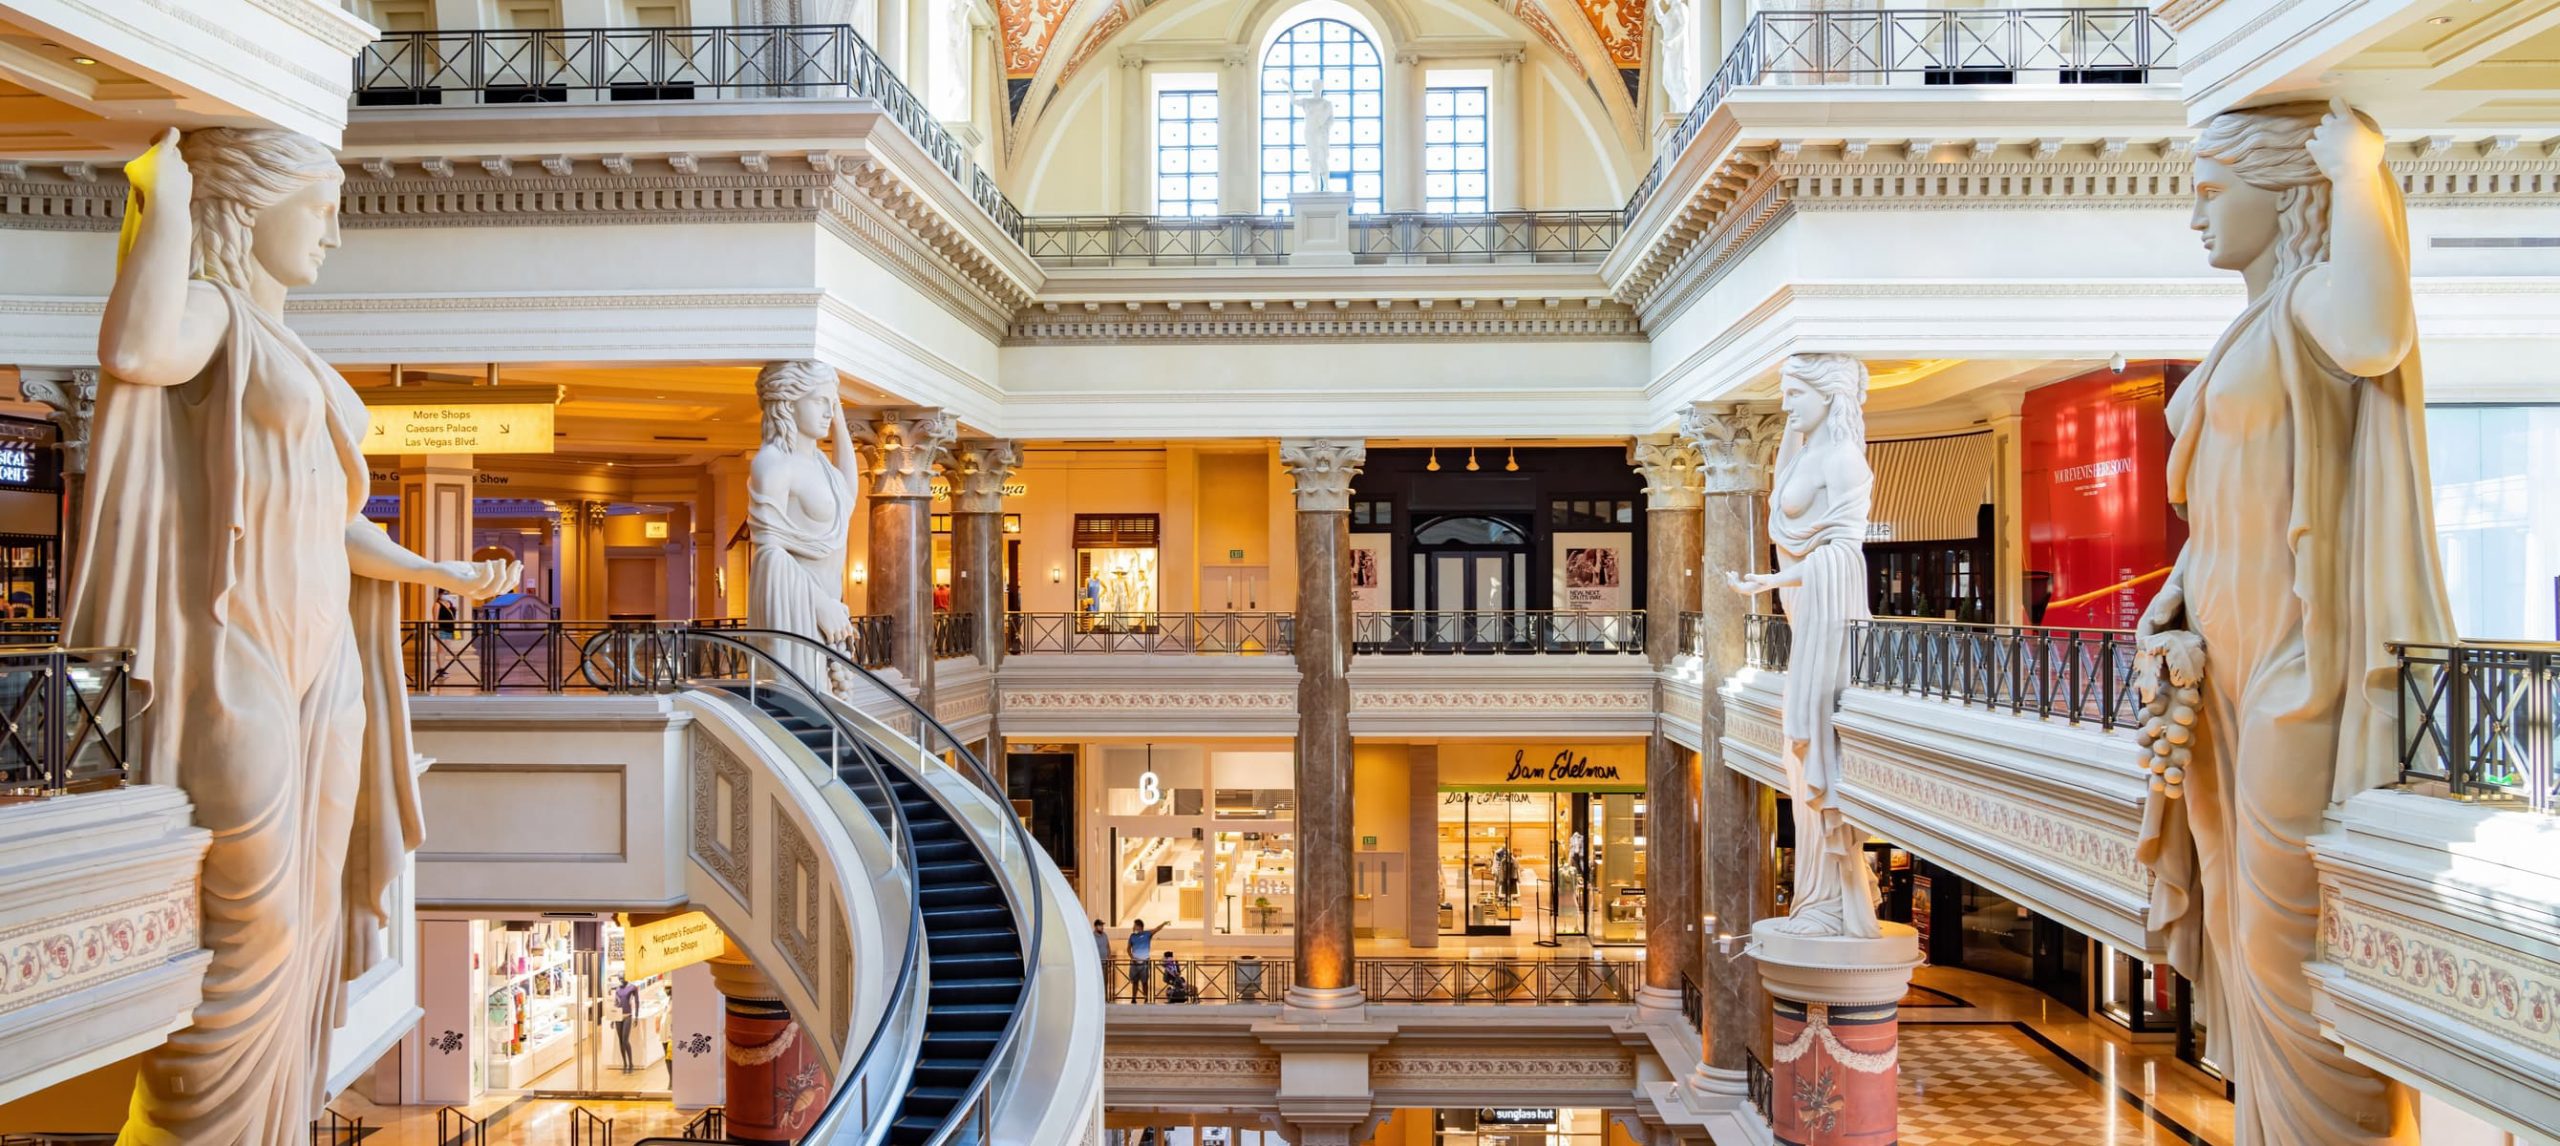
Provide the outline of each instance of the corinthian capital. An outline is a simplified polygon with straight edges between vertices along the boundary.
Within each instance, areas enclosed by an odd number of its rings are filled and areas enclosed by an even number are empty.
[[[1776,453],[1784,428],[1784,416],[1773,404],[1760,402],[1697,402],[1681,414],[1678,433],[1696,446],[1701,456],[1704,494],[1764,494],[1769,490]]]
[[[1280,461],[1294,479],[1297,509],[1301,512],[1347,512],[1351,482],[1365,463],[1365,442],[1357,440],[1323,439],[1289,439],[1281,442]]]
[[[1020,463],[1019,451],[1012,440],[982,440],[963,441],[950,450],[943,467],[950,485],[953,512],[989,514],[1001,512],[1002,490]]]
[[[1702,505],[1702,481],[1700,455],[1696,447],[1679,433],[1658,433],[1638,437],[1628,448],[1629,462],[1643,478],[1648,510],[1694,510]]]
[[[945,410],[891,409],[880,411],[859,434],[862,468],[874,476],[872,497],[930,498],[932,477],[936,466],[957,435],[957,420]]]
[[[21,391],[25,397],[48,407],[50,418],[58,428],[65,474],[85,475],[92,414],[97,393],[99,373],[96,369],[74,369],[54,377],[22,376]]]

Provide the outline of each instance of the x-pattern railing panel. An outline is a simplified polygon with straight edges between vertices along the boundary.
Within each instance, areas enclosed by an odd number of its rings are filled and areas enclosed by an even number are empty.
[[[2560,810],[2560,776],[2555,776],[2555,756],[2560,756],[2560,643],[2470,642],[2459,645],[2394,644],[2399,663],[2397,746],[2404,780],[2440,782],[2455,796],[2516,801],[2535,811]]]

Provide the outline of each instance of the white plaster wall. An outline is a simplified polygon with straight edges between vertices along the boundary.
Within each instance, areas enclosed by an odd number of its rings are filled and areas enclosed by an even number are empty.
[[[684,902],[681,843],[673,827],[684,804],[682,732],[691,719],[658,697],[422,697],[412,701],[419,751],[437,760],[421,782],[428,834],[418,853],[419,899],[430,908],[517,907],[614,910]]]
[[[364,227],[345,231],[345,245],[329,257],[311,295],[392,294],[472,295],[523,292],[694,290],[813,287],[817,226],[813,223],[562,225],[462,227]]]

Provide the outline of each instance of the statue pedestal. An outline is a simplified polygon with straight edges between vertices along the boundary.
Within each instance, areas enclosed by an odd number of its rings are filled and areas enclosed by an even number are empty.
[[[1884,922],[1881,938],[1803,937],[1771,930],[1774,919],[1754,924],[1751,949],[1772,999],[1771,1128],[1777,1140],[1807,1146],[1888,1146],[1898,1140],[1898,1004],[1920,959],[1916,932],[1909,926]]]
[[[1292,265],[1321,266],[1350,266],[1354,262],[1349,230],[1352,196],[1346,192],[1297,193],[1290,198],[1294,227],[1294,245],[1290,260]]]

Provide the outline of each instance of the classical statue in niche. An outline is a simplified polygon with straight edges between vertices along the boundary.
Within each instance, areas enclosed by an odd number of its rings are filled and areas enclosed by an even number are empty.
[[[330,1033],[343,1018],[346,984],[385,959],[390,887],[421,837],[394,585],[412,581],[478,599],[512,588],[521,570],[514,562],[431,562],[401,547],[361,515],[370,479],[361,451],[369,414],[351,387],[280,320],[286,290],[311,283],[337,240],[341,172],[327,147],[291,131],[225,128],[166,134],[127,170],[133,192],[125,254],[104,309],[84,543],[71,588],[67,639],[76,646],[131,646],[142,701],[131,731],[145,781],[181,786],[213,838],[201,877],[202,942],[212,953],[193,1023],[143,1058],[123,1146],[276,1146],[303,1142],[322,1103]]]
[[[757,377],[757,394],[762,407],[761,443],[750,467],[748,528],[754,545],[748,594],[749,626],[800,634],[842,647],[852,636],[852,614],[843,599],[859,463],[841,407],[835,369],[813,360],[768,363]],[[771,650],[810,687],[831,687],[831,662],[815,650],[784,645]],[[820,448],[822,438],[832,443],[832,460]]]
[[[1312,193],[1322,194],[1331,190],[1332,158],[1330,151],[1330,136],[1335,114],[1331,100],[1322,90],[1313,90],[1297,98],[1294,103],[1302,118],[1302,141],[1307,150]]]
[[[1777,554],[1778,572],[1727,576],[1730,587],[1749,596],[1775,589],[1784,605],[1792,636],[1782,713],[1783,757],[1795,823],[1795,899],[1786,920],[1768,926],[1789,935],[1878,938],[1873,879],[1864,853],[1865,832],[1848,824],[1833,801],[1841,773],[1834,717],[1850,673],[1849,622],[1870,619],[1864,550],[1874,478],[1865,456],[1863,409],[1869,379],[1862,361],[1845,354],[1798,354],[1787,359],[1782,372],[1781,403],[1786,419],[1769,500],[1768,532]]]
[[[2195,149],[2193,217],[2212,266],[2242,274],[2250,302],[2166,407],[2174,435],[2168,493],[2187,520],[2191,536],[2138,627],[2144,673],[2164,717],[2146,731],[2161,759],[2177,753],[2183,766],[2158,769],[2138,854],[2157,874],[2150,924],[2169,933],[2173,965],[2200,984],[2209,1027],[2236,1082],[2235,1141],[2243,1146],[2330,1146],[2397,1141],[2387,1081],[2321,1037],[2303,964],[2317,955],[2318,879],[2306,845],[2331,803],[2395,780],[2396,661],[2383,642],[2455,639],[2434,543],[2404,208],[2376,126],[2339,100],[2226,112],[2205,124]],[[2192,713],[2159,703],[2160,690],[2183,688],[2200,701]]]

